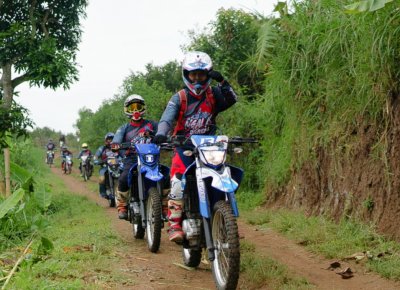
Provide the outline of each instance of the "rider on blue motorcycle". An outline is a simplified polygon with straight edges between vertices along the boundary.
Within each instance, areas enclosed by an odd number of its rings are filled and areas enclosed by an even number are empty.
[[[78,159],[82,158],[81,157],[81,156],[86,155],[90,158],[92,157],[92,153],[91,150],[88,149],[88,147],[87,143],[83,143],[81,147],[82,149],[79,154],[77,158]],[[82,162],[80,162],[79,167],[80,173],[82,177]],[[89,169],[92,170],[92,168]]]
[[[96,152],[94,156],[94,164],[97,165],[103,165],[107,160],[107,153],[112,152],[111,147],[111,143],[114,137],[114,133],[110,132],[109,132],[105,135],[104,140],[105,144],[99,147]],[[108,196],[106,192],[105,177],[105,172],[106,174],[107,168],[105,167],[100,167],[99,172],[99,192],[100,196],[104,198],[108,198]]]
[[[188,137],[192,135],[211,135],[215,133],[215,122],[216,116],[236,103],[237,97],[235,93],[230,85],[219,72],[213,70],[212,61],[207,53],[194,51],[186,53],[182,66],[182,75],[184,83],[186,87],[172,96],[163,114],[159,123],[157,133],[153,141],[157,144],[165,142],[174,122],[177,121],[172,135],[184,135]],[[183,239],[182,222],[183,192],[181,179],[186,169],[194,160],[194,158],[183,155],[184,150],[180,148],[176,148],[172,159],[171,172],[171,190],[168,203],[169,235],[171,241],[179,242]],[[210,86],[212,79],[218,82],[218,86],[214,87]]]
[[[132,94],[134,95],[128,96],[124,103],[124,114],[130,119],[129,123],[122,125],[117,131],[111,145],[113,150],[119,150],[121,143],[130,142],[134,142],[135,138],[149,136],[149,134],[155,132],[157,128],[157,122],[150,120],[143,119],[146,111],[145,101],[140,95]],[[120,152],[126,157],[123,159],[124,167],[123,171],[121,174],[118,181],[117,202],[118,215],[120,219],[128,219],[127,210],[127,202],[129,186],[128,183],[128,175],[131,165],[136,162],[136,156],[132,150],[133,149],[129,149],[124,152]]]

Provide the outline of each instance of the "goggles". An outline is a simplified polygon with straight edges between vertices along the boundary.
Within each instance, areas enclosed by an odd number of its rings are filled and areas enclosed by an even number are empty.
[[[197,82],[205,82],[207,80],[208,76],[206,71],[200,70],[189,71],[188,76],[189,78],[192,83]]]
[[[125,107],[125,110],[127,113],[140,112],[145,110],[145,105],[142,103],[135,102],[133,103],[132,103]]]

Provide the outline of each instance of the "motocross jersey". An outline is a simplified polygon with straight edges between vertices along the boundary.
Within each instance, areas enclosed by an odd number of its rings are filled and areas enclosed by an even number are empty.
[[[47,150],[52,151],[55,149],[55,144],[53,143],[48,143],[46,146]]]
[[[150,120],[143,119],[139,122],[132,122],[125,124],[118,129],[112,141],[112,144],[119,144],[127,142],[132,142],[140,133],[151,132],[154,134],[157,128],[157,122]],[[122,155],[128,156],[133,154],[132,150],[120,150]]]
[[[95,159],[101,162],[107,160],[107,154],[108,152],[112,152],[111,147],[104,145],[98,148],[95,154]]]
[[[79,159],[82,155],[88,155],[89,157],[93,155],[92,154],[90,150],[88,149],[84,150],[82,150],[79,154],[77,158]]]
[[[172,96],[163,114],[159,123],[157,134],[163,135],[167,135],[173,125],[174,121],[177,121],[174,134],[189,136],[195,134],[205,135],[214,133],[216,129],[215,124],[215,119],[219,113],[227,109],[237,102],[237,97],[230,84],[226,81],[216,87],[210,87],[200,96],[195,96],[186,88]],[[187,104],[182,104],[182,96],[183,92],[186,96],[186,103]],[[186,106],[185,112],[181,112],[183,105]]]
[[[69,155],[70,156],[72,157],[72,152],[68,150],[64,150],[66,151],[61,151],[61,157],[64,158]]]

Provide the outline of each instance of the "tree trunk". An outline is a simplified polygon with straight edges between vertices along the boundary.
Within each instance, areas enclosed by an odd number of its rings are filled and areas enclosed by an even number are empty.
[[[2,106],[6,109],[10,110],[12,105],[13,95],[13,91],[14,89],[12,83],[12,66],[10,63],[2,66],[2,72],[1,83],[3,91],[4,96]],[[5,193],[7,197],[11,194],[10,173],[10,153],[9,148],[4,148],[4,155],[5,171],[4,169],[5,177],[5,182],[6,188]]]
[[[5,181],[6,189],[5,196],[7,197],[11,195],[11,191],[10,172],[10,152],[9,148],[5,148],[4,151],[5,170]]]

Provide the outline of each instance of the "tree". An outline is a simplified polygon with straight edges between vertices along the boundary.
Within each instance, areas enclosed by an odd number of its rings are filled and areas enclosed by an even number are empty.
[[[23,82],[28,82],[32,86],[40,86],[55,89],[61,86],[67,90],[70,84],[77,79],[76,59],[76,53],[82,32],[80,28],[80,19],[85,16],[85,10],[88,0],[10,0],[4,1],[0,0],[0,64],[1,68],[0,91],[4,92],[1,105],[4,110],[11,110],[15,88]],[[6,177],[6,194],[10,192]],[[6,164],[5,172],[10,171]],[[9,154],[6,147],[5,156]],[[16,76],[12,77],[14,72]]]

